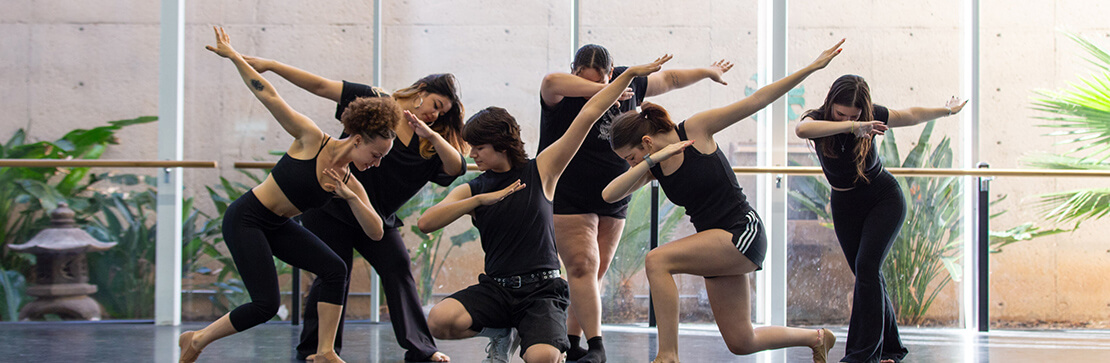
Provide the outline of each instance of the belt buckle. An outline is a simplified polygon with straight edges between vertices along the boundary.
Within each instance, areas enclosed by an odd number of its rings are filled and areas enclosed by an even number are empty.
[[[516,289],[520,288],[522,285],[522,279],[520,275],[516,275],[511,277],[507,279],[508,286],[505,287]]]

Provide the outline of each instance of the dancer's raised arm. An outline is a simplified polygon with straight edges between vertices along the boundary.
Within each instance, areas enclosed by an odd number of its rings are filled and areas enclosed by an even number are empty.
[[[271,71],[301,88],[320,97],[339,102],[342,93],[343,83],[342,81],[330,79],[275,60],[257,57],[242,55],[245,61],[260,73]]]

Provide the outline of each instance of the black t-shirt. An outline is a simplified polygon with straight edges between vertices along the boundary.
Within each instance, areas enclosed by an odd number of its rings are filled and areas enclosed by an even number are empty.
[[[657,180],[667,196],[674,204],[685,207],[686,212],[695,228],[699,232],[714,228],[727,229],[745,220],[745,215],[752,210],[743,193],[730,164],[719,146],[713,154],[703,154],[691,145],[683,150],[683,162],[671,175],[664,175],[660,165],[655,166],[649,170]],[[676,126],[680,140],[688,140],[683,121]]]
[[[485,274],[495,277],[507,277],[543,271],[560,269],[553,231],[552,202],[546,198],[535,159],[531,159],[526,165],[501,173],[487,171],[468,182],[472,196],[504,189],[518,179],[525,184],[525,188],[514,193],[493,205],[475,207],[472,221],[479,231],[485,256]]]
[[[635,77],[629,87],[633,88],[634,98],[620,102],[620,107],[613,106],[593,125],[577,153],[566,167],[557,185],[555,196],[556,201],[566,200],[573,197],[579,205],[594,206],[598,203],[606,204],[601,197],[601,192],[610,182],[629,168],[627,162],[613,152],[609,140],[609,135],[612,119],[621,113],[635,109],[643,100],[646,95],[648,81],[646,77]],[[538,151],[542,151],[564,135],[588,99],[581,97],[564,97],[560,103],[552,107],[547,106],[541,98],[541,114],[540,137]],[[618,67],[613,70],[611,79],[615,79],[629,67]],[[628,198],[614,204],[627,204]]]
[[[364,186],[371,204],[381,217],[386,228],[396,228],[402,226],[404,222],[395,215],[396,211],[418,192],[430,181],[443,186],[449,185],[465,171],[465,166],[454,175],[444,173],[441,159],[437,154],[425,160],[420,153],[420,139],[414,132],[407,146],[398,138],[394,139],[392,148],[377,167],[372,167],[360,172],[353,165],[349,166],[354,176]],[[358,97],[387,97],[390,96],[367,85],[348,82],[344,81],[341,98],[337,106],[336,116],[338,120],[348,105]],[[342,200],[334,200],[320,209],[325,212],[352,226],[360,226],[346,202]],[[347,137],[345,132],[342,137]]]
[[[844,133],[819,139],[813,139],[817,150],[817,155],[819,159],[824,173],[831,186],[843,189],[853,188],[864,181],[856,181],[857,174],[856,170],[854,150],[859,140],[854,134]],[[865,174],[869,179],[873,180],[885,169],[878,159],[875,144],[865,158]],[[873,105],[873,119],[887,124],[889,120],[889,111],[885,106]],[[823,142],[832,142],[834,146],[835,158],[828,157],[821,151]],[[874,135],[870,138],[874,143]]]

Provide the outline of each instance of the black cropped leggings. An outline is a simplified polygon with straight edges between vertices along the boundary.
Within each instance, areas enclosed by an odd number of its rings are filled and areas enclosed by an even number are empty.
[[[878,362],[882,359],[902,360],[908,352],[900,340],[893,306],[885,289],[885,282],[881,269],[906,217],[906,206],[901,189],[892,175],[885,171],[868,183],[848,191],[833,191],[831,197],[831,208],[835,231],[848,263],[856,277],[845,356],[841,362]]]
[[[267,321],[276,314],[281,304],[277,272],[273,261],[274,257],[299,268],[315,273],[323,282],[319,301],[342,305],[347,267],[341,259],[318,238],[303,227],[287,218],[274,214],[259,201],[252,191],[248,191],[229,206],[224,216],[223,231],[225,242],[252,301],[239,306],[230,312],[230,320],[234,328],[240,332]]]

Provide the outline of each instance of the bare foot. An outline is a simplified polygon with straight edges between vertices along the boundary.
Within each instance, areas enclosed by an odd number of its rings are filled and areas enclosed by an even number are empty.
[[[316,354],[310,354],[312,355],[307,356],[305,360],[309,362],[311,362],[315,360]]]
[[[678,359],[677,354],[665,353],[658,353],[656,357],[651,363],[679,363]]]
[[[346,363],[333,351],[325,353],[315,355],[314,360],[315,363]]]
[[[179,363],[194,363],[204,347],[199,346],[193,338],[196,332],[192,331],[183,332],[179,337],[179,346],[181,353],[179,360]]]
[[[828,353],[835,344],[836,338],[834,334],[827,329],[822,328],[817,330],[817,344],[812,346],[813,361],[816,363],[826,363],[827,359]]]
[[[428,361],[435,362],[450,362],[450,357],[443,353],[438,351],[431,355],[428,359]]]

